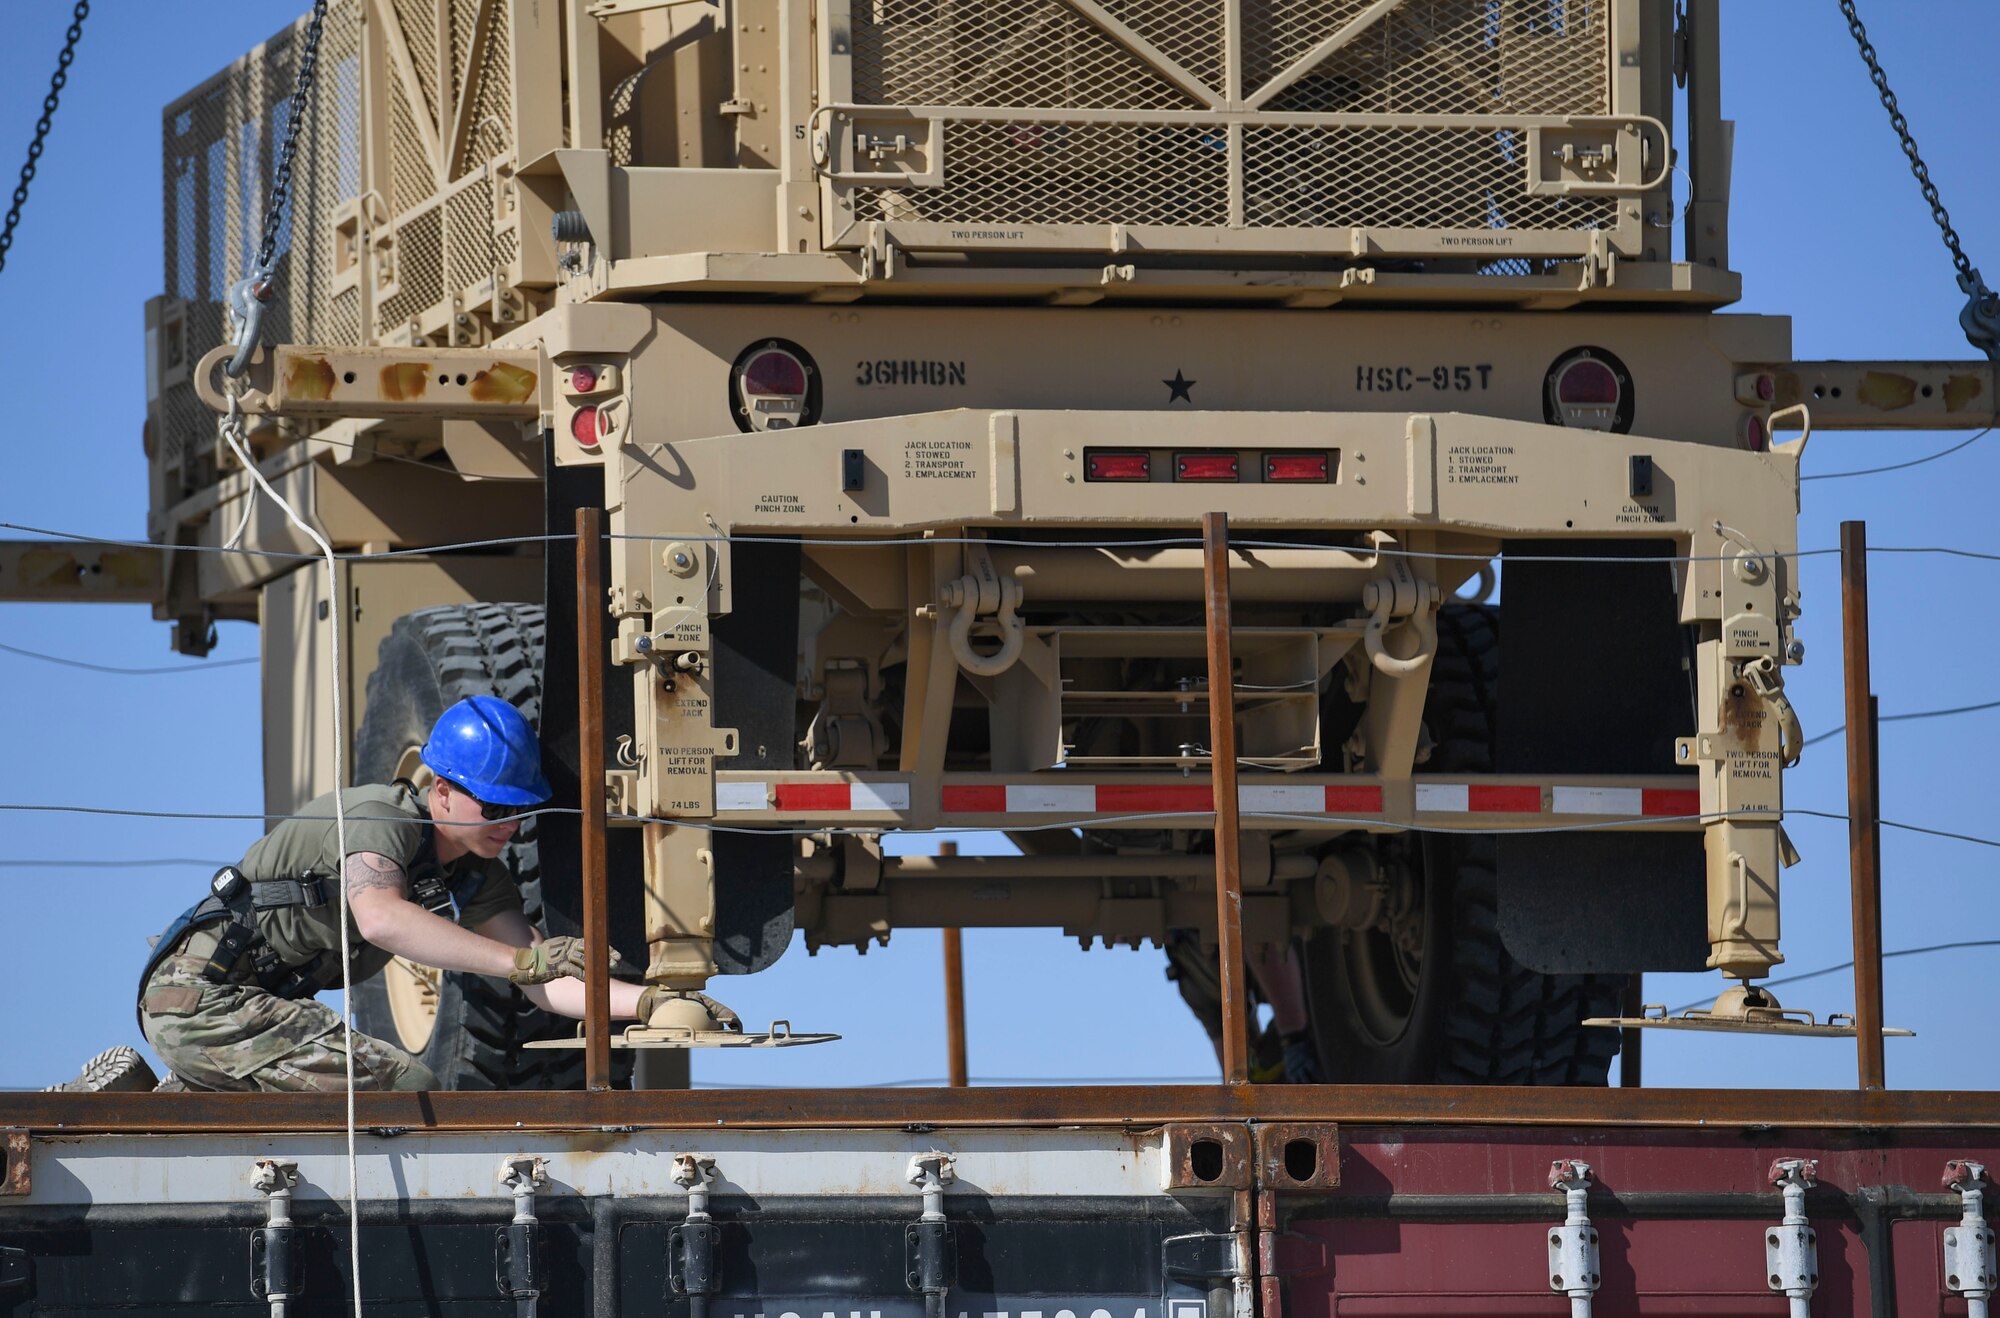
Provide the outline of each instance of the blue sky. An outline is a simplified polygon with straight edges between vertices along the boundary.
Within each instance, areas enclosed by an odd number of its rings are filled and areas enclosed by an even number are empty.
[[[297,14],[300,3],[98,0],[0,286],[0,359],[16,363],[0,519],[120,537],[144,536],[142,303],[161,288],[159,109]],[[1798,358],[1965,357],[1949,263],[1832,0],[1740,0],[1726,7],[1726,111],[1737,119],[1733,263],[1745,276],[1743,311],[1793,315]],[[198,894],[205,870],[145,861],[234,859],[255,835],[254,822],[126,820],[0,811],[0,1087],[47,1085],[111,1042],[137,1042],[130,1003],[147,938]],[[188,671],[146,678],[83,673],[0,652],[0,801],[255,814],[261,810],[257,670],[187,662]],[[979,1077],[1212,1077],[1213,1055],[1150,950],[1082,953],[1056,931],[971,931],[966,943],[972,1071]],[[786,1053],[702,1057],[695,1075],[710,1082],[850,1085],[944,1074],[938,933],[908,930],[869,954],[794,951],[771,972],[724,986],[748,1022],[788,1016],[800,1030],[839,1030],[843,1043]],[[1963,0],[1875,4],[1872,35],[1971,255],[2000,283],[2000,138],[1992,130],[1989,53],[2000,46],[2000,7]],[[1878,556],[1872,566],[1875,677],[1884,715],[1992,701],[2000,565],[1930,556]],[[1807,485],[1800,545],[1835,546],[1842,519],[1866,518],[1873,544],[2000,550],[1992,493],[2000,483],[2000,436],[1913,471]],[[1887,968],[1887,1019],[1920,1035],[1888,1046],[1891,1083],[1935,1089],[2000,1085],[2000,1058],[1990,1046],[1997,949],[1893,960]],[[2000,838],[1992,794],[1996,712],[1884,726],[1882,812],[1890,819]],[[1886,947],[2000,936],[1994,849],[1893,831],[1884,835]],[[1652,1085],[1848,1086],[1854,1075],[1850,1043],[1653,1034],[1646,1075]],[[1785,876],[1785,972],[1818,969],[1850,955],[1845,825],[1797,817],[1789,827],[1806,861]],[[142,607],[0,606],[0,643],[112,665],[171,665],[166,629]],[[40,0],[14,8],[0,59],[0,192],[10,191],[71,7]],[[1817,557],[1804,565],[1806,663],[1788,681],[1810,736],[1842,721],[1837,560]],[[1805,460],[1808,475],[1875,466],[1945,448],[1962,434],[1816,435]],[[1842,741],[1816,745],[1786,783],[1792,806],[1844,813]],[[1852,981],[1842,973],[1784,993],[1788,1005],[1850,1010]],[[1700,975],[1649,978],[1648,999],[1679,1005],[1712,996],[1718,982]],[[256,630],[229,624],[214,660],[255,657]],[[57,868],[19,862],[59,858],[122,862],[110,868]]]

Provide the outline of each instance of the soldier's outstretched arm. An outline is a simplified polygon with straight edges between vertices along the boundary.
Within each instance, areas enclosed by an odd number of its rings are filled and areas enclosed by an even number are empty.
[[[347,902],[361,937],[377,947],[425,966],[510,978],[517,968],[513,946],[462,927],[408,900],[408,879],[399,863],[381,854],[363,852],[348,856],[345,870]]]
[[[560,978],[541,984],[520,984],[522,993],[544,1010],[579,1019],[585,1014],[583,981],[573,978]],[[543,941],[541,935],[519,911],[506,911],[492,917],[476,926],[476,933],[515,948],[535,946]],[[638,1000],[644,985],[615,979],[610,982],[610,1010],[613,1018],[629,1019],[638,1018]]]

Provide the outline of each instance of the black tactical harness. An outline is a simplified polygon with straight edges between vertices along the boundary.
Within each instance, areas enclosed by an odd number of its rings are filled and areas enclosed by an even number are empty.
[[[141,973],[138,992],[142,1001],[150,978],[188,933],[221,925],[216,946],[202,969],[204,977],[215,984],[252,984],[289,1001],[312,996],[320,990],[319,976],[329,957],[324,951],[299,966],[287,965],[256,926],[256,912],[289,907],[317,908],[326,904],[325,882],[316,875],[251,882],[234,866],[224,866],[211,878],[210,895],[178,917],[159,938]],[[237,970],[247,954],[249,960],[247,972]]]
[[[251,984],[285,1000],[311,997],[321,989],[321,972],[335,955],[324,951],[299,966],[287,965],[262,934],[254,917],[257,912],[288,907],[318,908],[327,904],[326,879],[316,875],[251,881],[235,866],[224,866],[211,878],[210,895],[178,917],[159,938],[140,975],[138,994],[143,1001],[149,979],[188,933],[221,925],[218,941],[201,973],[215,984]],[[453,917],[455,907],[472,894],[459,895],[436,860],[434,840],[427,816],[424,840],[405,870],[410,900],[444,919]],[[457,877],[472,887],[483,881],[483,872],[474,868]],[[248,955],[248,969],[239,969]]]

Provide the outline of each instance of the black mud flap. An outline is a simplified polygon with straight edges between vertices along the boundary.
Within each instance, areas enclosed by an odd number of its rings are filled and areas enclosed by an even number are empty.
[[[1674,760],[1674,740],[1694,733],[1690,637],[1680,622],[1673,563],[1536,561],[1537,555],[1666,561],[1676,552],[1671,541],[1512,541],[1505,543],[1495,771],[1541,776],[1686,773]],[[1543,973],[1618,973],[1701,970],[1707,957],[1703,846],[1700,833],[1641,833],[1590,830],[1568,833],[1498,833],[1498,919],[1504,946],[1521,963]]]
[[[545,771],[557,803],[581,801],[575,545],[567,537],[548,542],[544,586],[546,635],[540,732]],[[545,924],[550,934],[580,934],[582,914],[581,817],[557,812],[538,817]],[[607,861],[611,945],[644,963],[646,946],[640,893],[644,862],[643,834],[639,828],[614,827],[607,831]],[[602,505],[604,475],[598,466],[556,466],[551,435],[545,455],[545,503],[548,535],[572,536],[578,508]],[[608,646],[603,656],[606,698],[603,737],[608,764],[620,737],[635,733],[633,700],[618,695],[630,690],[630,673],[612,664]],[[609,577],[609,541],[601,549],[607,581]]]
[[[737,728],[739,753],[727,766],[742,769],[794,767],[800,545],[775,539],[732,544],[733,611],[715,621],[711,639],[716,691],[715,726]],[[793,936],[793,838],[717,832],[710,843],[717,873],[715,958],[721,974],[747,974],[766,968],[781,956]],[[573,544],[558,539],[550,544],[545,582],[547,633],[544,691],[555,694],[577,690],[576,601]],[[581,930],[581,832],[576,815],[542,815],[543,897],[551,933]],[[612,828],[607,845],[613,945],[635,956],[646,946],[640,902],[618,896],[637,893],[643,873],[643,835],[638,828]],[[580,799],[578,711],[574,700],[544,698],[541,737],[546,771],[558,801]],[[551,454],[546,466],[547,525],[554,536],[573,531],[577,508],[601,505],[603,474],[597,467],[557,467]],[[620,736],[634,733],[633,701],[615,695],[629,689],[629,673],[613,666],[607,649],[605,728],[606,761]],[[609,544],[604,547],[608,580]]]
[[[717,726],[737,729],[739,754],[727,762],[730,768],[783,770],[795,767],[796,713],[801,549],[796,540],[739,540],[731,546],[732,612],[715,620],[712,637]],[[784,834],[715,833],[710,844],[715,859],[717,931],[713,954],[720,974],[750,974],[766,968],[781,956],[792,939],[795,839]]]

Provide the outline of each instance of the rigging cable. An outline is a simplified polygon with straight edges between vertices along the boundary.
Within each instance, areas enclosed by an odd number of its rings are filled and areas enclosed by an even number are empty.
[[[1993,427],[1987,427],[1976,432],[1969,437],[1945,449],[1913,460],[1872,468],[1813,474],[1802,474],[1799,478],[1801,482],[1817,480],[1846,478],[1875,475],[1904,470],[1938,460],[1960,451],[1992,433]]]
[[[0,643],[0,651],[18,656],[85,671],[116,675],[159,675],[201,671],[259,664],[261,659],[254,657],[211,662],[149,667],[125,667],[105,665],[45,653]]]

